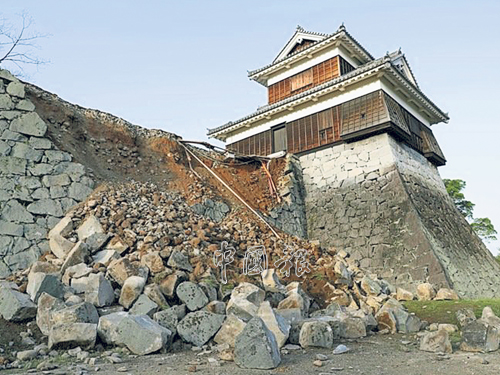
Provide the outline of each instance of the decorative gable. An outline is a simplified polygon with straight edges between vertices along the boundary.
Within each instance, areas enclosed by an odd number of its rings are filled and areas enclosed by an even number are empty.
[[[301,26],[297,26],[295,33],[283,48],[278,55],[273,61],[273,63],[287,57],[292,54],[308,47],[312,44],[323,40],[329,35],[311,32],[304,30]]]

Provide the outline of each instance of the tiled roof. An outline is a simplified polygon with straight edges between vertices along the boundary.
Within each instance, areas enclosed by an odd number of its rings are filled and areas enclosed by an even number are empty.
[[[399,50],[376,60],[369,62],[346,74],[314,87],[308,90],[270,105],[266,105],[261,107],[256,111],[246,116],[235,121],[232,121],[218,127],[212,129],[208,129],[209,136],[234,126],[242,122],[280,107],[312,94],[342,83],[372,70],[384,66],[386,63],[391,69],[393,76],[418,96],[420,96],[423,102],[427,102],[429,106],[433,108],[435,114],[442,118],[442,121],[446,121],[449,119],[447,114],[442,111],[417,87],[396,68],[392,65],[391,61],[403,54]]]
[[[345,27],[342,24],[336,32],[331,34],[327,34],[315,33],[307,31],[300,31],[310,34],[314,35],[325,36],[325,39],[315,42],[303,49],[290,54],[279,60],[276,60],[269,64],[261,68],[252,71],[248,71],[248,76],[250,77],[271,67],[282,62],[293,59],[296,55],[304,53],[305,55],[307,51],[313,48],[319,44],[327,41],[330,39],[334,39],[343,35],[347,36],[352,42],[354,46],[364,53],[369,59],[374,60],[373,56],[354,38],[348,33]],[[287,44],[292,40],[295,35],[295,33],[287,43]]]

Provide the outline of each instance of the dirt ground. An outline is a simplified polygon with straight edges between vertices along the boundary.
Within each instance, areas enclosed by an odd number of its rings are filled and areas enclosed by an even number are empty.
[[[72,374],[93,373],[97,370],[99,374],[110,375],[119,373],[130,374],[190,374],[194,373],[216,375],[281,374],[298,375],[309,374],[376,375],[380,374],[395,375],[464,374],[462,375],[483,374],[498,374],[500,370],[500,356],[498,352],[486,354],[478,353],[467,353],[458,351],[450,355],[441,355],[419,351],[416,336],[399,335],[377,335],[354,341],[342,341],[351,351],[338,355],[333,355],[331,350],[321,349],[314,349],[291,351],[287,354],[282,355],[282,363],[278,368],[271,370],[247,370],[239,368],[232,362],[224,362],[219,360],[214,364],[210,363],[209,358],[218,358],[215,353],[202,354],[188,350],[175,353],[159,354],[142,357],[123,357],[123,362],[118,364],[109,364],[99,359],[94,367],[77,362],[62,364],[56,369],[43,373],[50,374]],[[320,368],[312,364],[317,354],[323,354],[329,356]],[[28,374],[28,369],[6,370],[4,374]]]

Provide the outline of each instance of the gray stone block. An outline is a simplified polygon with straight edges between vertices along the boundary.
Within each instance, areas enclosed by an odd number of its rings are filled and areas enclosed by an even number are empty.
[[[7,175],[24,175],[26,170],[27,160],[23,158],[14,157],[10,156],[0,156],[0,174]]]
[[[179,298],[186,306],[190,311],[198,310],[202,308],[207,305],[209,301],[207,297],[203,291],[201,287],[194,283],[187,281],[178,285],[176,292]]]
[[[2,211],[1,218],[6,221],[24,223],[33,223],[34,219],[33,215],[22,205],[18,201],[14,200],[9,200],[5,205]]]
[[[34,318],[36,315],[36,306],[30,299],[28,295],[19,292],[8,288],[6,286],[0,285],[0,314],[5,320],[18,322]]]
[[[281,360],[279,349],[275,338],[272,332],[268,330],[261,318],[252,318],[247,324],[241,333],[237,337],[235,342],[234,357],[235,363],[240,367],[252,369],[270,369],[275,368],[280,364]]]
[[[177,326],[177,330],[182,339],[195,345],[200,347],[209,341],[217,332],[220,328],[225,318],[225,316],[217,314],[213,314],[203,310],[201,311],[191,312],[182,319]]]
[[[23,236],[24,230],[23,225],[18,224],[1,220],[0,221],[0,235],[7,235],[20,237]]]
[[[47,126],[43,120],[39,116],[35,111],[30,113],[24,114],[17,118],[13,120],[10,126],[10,130],[14,132],[18,132],[23,134],[41,137],[45,135],[47,128]]]

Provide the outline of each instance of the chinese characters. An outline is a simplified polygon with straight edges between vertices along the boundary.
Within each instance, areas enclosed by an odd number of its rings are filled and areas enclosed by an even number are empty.
[[[301,277],[305,274],[311,272],[310,265],[306,258],[307,252],[305,249],[294,249],[290,246],[286,245],[281,258],[274,262],[274,267],[277,268],[283,277],[289,277],[294,268],[296,277]],[[268,269],[268,256],[265,247],[261,245],[251,247],[246,250],[243,261],[243,274],[251,276],[255,275],[259,275],[263,272]],[[225,241],[221,243],[221,249],[215,251],[213,256],[214,264],[220,269],[221,281],[223,284],[227,284],[227,266],[233,262],[236,251],[233,247],[229,247],[228,243]]]

